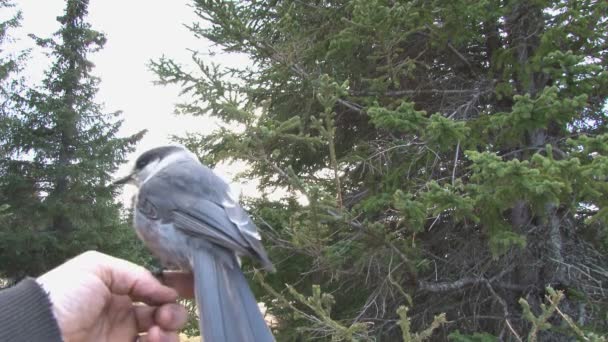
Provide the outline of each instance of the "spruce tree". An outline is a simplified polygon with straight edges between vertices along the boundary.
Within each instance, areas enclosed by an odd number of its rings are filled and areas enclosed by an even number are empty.
[[[5,157],[11,152],[10,141],[10,129],[11,123],[19,109],[19,101],[20,96],[24,95],[25,87],[21,72],[27,57],[27,51],[19,52],[7,52],[9,45],[13,40],[11,34],[11,30],[19,27],[21,23],[22,15],[13,2],[8,0],[0,0],[0,11],[7,19],[0,23],[0,159]]]
[[[102,48],[106,40],[104,35],[92,29],[86,21],[88,0],[67,0],[64,14],[57,18],[61,26],[51,39],[33,37],[39,46],[46,48],[52,63],[40,87],[31,89],[25,97],[25,108],[14,125],[11,138],[14,151],[8,163],[7,174],[3,175],[2,198],[11,208],[10,221],[3,227],[0,245],[0,266],[3,274],[15,277],[41,272],[84,250],[96,249],[124,256],[130,252],[117,247],[133,239],[132,233],[124,224],[121,214],[121,206],[115,200],[116,190],[109,185],[113,173],[133,148],[140,135],[124,138],[115,137],[122,122],[118,119],[121,112],[105,113],[102,105],[95,102],[99,79],[92,74],[94,65],[87,57]]]
[[[0,13],[7,18],[5,21],[0,22],[0,179],[4,179],[6,175],[6,161],[13,150],[10,145],[11,125],[19,108],[17,99],[22,95],[24,90],[23,79],[20,73],[27,53],[15,54],[6,51],[8,46],[12,41],[11,30],[20,26],[21,20],[21,12],[15,9],[15,4],[7,0],[2,0],[0,3]],[[11,214],[10,207],[6,202],[6,199],[2,197],[0,200],[0,226],[4,227]]]
[[[195,70],[187,70],[168,58],[152,63],[161,83],[180,83],[190,98],[176,108],[180,114],[210,115],[228,124],[210,136],[190,135],[179,139],[211,166],[221,161],[244,160],[250,165],[243,176],[260,179],[260,196],[249,201],[279,271],[261,282],[270,311],[279,317],[278,340],[322,338],[337,340],[422,340],[426,338],[468,340],[514,340],[527,335],[553,341],[569,339],[569,316],[586,331],[606,332],[608,248],[608,136],[606,130],[608,88],[607,1],[410,1],[368,0],[310,1],[238,1],[194,0],[194,7],[202,22],[190,25],[193,34],[215,43],[227,53],[244,53],[255,63],[253,68],[224,68],[207,60],[204,53],[194,53]],[[560,301],[562,317],[542,304],[555,297],[547,285],[568,294]],[[278,188],[286,192],[281,200],[268,196]]]

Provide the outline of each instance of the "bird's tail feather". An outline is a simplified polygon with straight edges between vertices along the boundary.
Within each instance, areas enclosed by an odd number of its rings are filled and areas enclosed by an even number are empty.
[[[193,263],[195,287],[195,295],[199,312],[199,325],[204,342],[272,342],[274,339],[260,311],[254,296],[242,272],[236,263],[236,259],[232,257],[234,265],[226,265],[226,259],[206,250],[198,250],[193,257]],[[225,252],[218,249],[219,254]]]

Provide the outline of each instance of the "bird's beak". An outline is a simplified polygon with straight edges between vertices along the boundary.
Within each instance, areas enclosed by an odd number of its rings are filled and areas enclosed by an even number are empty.
[[[135,172],[131,172],[131,173],[125,176],[113,181],[112,184],[115,185],[133,184],[135,180],[134,177]]]

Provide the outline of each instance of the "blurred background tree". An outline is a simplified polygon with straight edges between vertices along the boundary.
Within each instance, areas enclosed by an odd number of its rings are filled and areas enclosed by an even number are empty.
[[[0,158],[6,158],[10,153],[10,129],[10,124],[18,107],[17,101],[19,97],[25,90],[24,81],[21,74],[23,66],[28,55],[28,51],[24,51],[17,53],[6,51],[7,46],[13,42],[11,34],[11,30],[20,26],[22,15],[13,2],[8,0],[0,0],[0,9],[6,18],[6,20],[0,22],[0,140]]]
[[[101,49],[106,41],[104,35],[92,29],[86,21],[88,0],[67,0],[64,15],[57,18],[61,26],[53,38],[32,37],[42,47],[46,48],[52,62],[40,86],[3,92],[5,105],[2,120],[3,155],[0,164],[0,203],[9,206],[10,216],[3,218],[0,234],[0,275],[15,279],[28,275],[36,275],[85,250],[96,249],[132,259],[136,253],[138,242],[121,213],[121,205],[115,202],[116,190],[108,186],[112,176],[142,134],[117,139],[116,134],[120,126],[119,112],[106,113],[101,105],[94,101],[99,79],[92,74],[93,64],[87,56]],[[18,70],[19,60],[15,59],[6,65]],[[1,27],[12,26],[17,17]]]
[[[279,271],[263,280],[273,291],[256,288],[278,320],[278,341],[321,339],[399,340],[404,329],[426,330],[436,314],[445,313],[448,321],[433,330],[433,338],[461,340],[515,340],[538,327],[530,313],[540,314],[548,285],[565,292],[560,309],[586,331],[607,331],[608,232],[606,228],[608,192],[607,70],[608,2],[599,0],[563,1],[394,1],[390,0],[282,1],[240,1],[194,0],[193,7],[201,21],[188,26],[195,36],[212,41],[226,53],[246,54],[254,67],[226,68],[207,62],[204,50],[192,53],[198,69],[189,71],[166,57],[152,63],[161,84],[180,83],[187,99],[177,107],[178,114],[211,116],[225,123],[213,134],[203,136],[194,134],[178,138],[209,165],[240,160],[249,165],[242,177],[259,180],[260,197],[248,201]],[[569,340],[575,333],[562,329],[568,323],[557,316],[550,319],[555,329],[538,331],[539,340]],[[308,293],[315,283],[331,296],[313,296],[314,307],[299,293]],[[523,297],[531,310],[524,315],[519,299]],[[277,299],[281,296],[297,296],[295,301]],[[342,327],[355,327],[350,336]]]

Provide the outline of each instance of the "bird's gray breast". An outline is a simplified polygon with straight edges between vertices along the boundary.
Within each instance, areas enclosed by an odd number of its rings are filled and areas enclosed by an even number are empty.
[[[154,255],[159,258],[162,264],[167,267],[176,267],[185,270],[190,270],[190,250],[187,239],[187,236],[176,230],[171,222],[163,222],[159,219],[152,219],[148,217],[136,208],[134,212],[134,226],[137,234]]]

